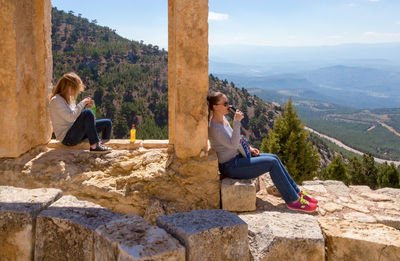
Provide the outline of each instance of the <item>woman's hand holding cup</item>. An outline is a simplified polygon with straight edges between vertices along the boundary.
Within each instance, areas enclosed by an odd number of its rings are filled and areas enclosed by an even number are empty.
[[[239,121],[240,122],[244,117],[243,111],[242,113],[240,110],[236,110],[234,117],[235,122],[236,121]]]
[[[83,101],[87,102],[86,103],[86,107],[89,108],[93,107],[94,103],[94,100],[89,97],[86,97]]]
[[[94,105],[94,101],[95,100],[91,99],[88,105],[88,108],[92,108]]]

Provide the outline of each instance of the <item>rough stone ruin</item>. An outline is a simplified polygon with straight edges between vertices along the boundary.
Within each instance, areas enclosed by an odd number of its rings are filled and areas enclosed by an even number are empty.
[[[301,187],[319,200],[318,212],[313,214],[298,213],[288,209],[281,197],[272,194],[272,183],[268,173],[255,180],[237,180],[225,179],[217,183],[218,198],[208,191],[216,184],[204,182],[209,173],[202,177],[184,177],[177,175],[179,167],[169,157],[167,141],[142,141],[134,145],[118,140],[110,143],[114,149],[112,153],[102,156],[89,154],[86,143],[73,148],[67,148],[55,142],[17,158],[0,160],[0,181],[9,186],[0,186],[0,237],[5,244],[0,249],[0,259],[18,260],[22,257],[34,256],[38,260],[51,260],[51,256],[67,255],[69,261],[76,256],[83,256],[85,260],[115,260],[126,255],[127,260],[271,260],[397,260],[400,254],[400,190],[391,188],[372,190],[366,186],[347,186],[339,181],[305,181]],[[137,257],[137,249],[142,249],[143,259]],[[197,200],[206,194],[210,202]],[[207,165],[199,166],[195,167],[207,170]],[[23,253],[24,246],[32,246]],[[25,243],[21,238],[32,240]],[[221,192],[221,207],[218,199]],[[96,253],[101,253],[102,258],[98,257]],[[97,251],[91,252],[93,246]],[[217,207],[206,207],[213,204]],[[30,189],[16,187],[22,186]]]
[[[100,156],[88,153],[88,144],[66,147],[50,139],[52,130],[47,106],[51,88],[52,63],[51,48],[51,0],[2,1],[0,7],[0,86],[0,103],[4,111],[0,114],[0,210],[0,260],[287,260],[400,260],[400,190],[385,188],[374,191],[364,186],[347,186],[337,181],[309,181],[302,184],[302,188],[320,200],[318,212],[312,215],[289,211],[280,196],[274,196],[274,190],[267,174],[256,180],[219,180],[216,153],[210,150],[207,141],[207,107],[205,99],[208,89],[208,0],[168,0],[169,23],[168,27],[169,39],[169,141],[139,140],[132,144],[124,140],[112,140],[109,144],[113,149],[112,153]]]

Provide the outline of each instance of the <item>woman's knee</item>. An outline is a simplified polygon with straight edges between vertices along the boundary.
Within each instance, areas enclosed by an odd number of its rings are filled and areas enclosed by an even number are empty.
[[[94,119],[95,117],[93,111],[89,109],[83,109],[81,113],[83,117],[90,119]]]
[[[112,128],[112,123],[111,119],[106,119],[106,123],[109,128]]]
[[[272,162],[274,166],[279,166],[280,165],[279,162],[280,161],[278,157],[272,157],[271,162]]]

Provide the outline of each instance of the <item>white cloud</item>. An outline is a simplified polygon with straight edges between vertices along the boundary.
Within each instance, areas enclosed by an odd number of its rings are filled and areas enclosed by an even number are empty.
[[[379,34],[376,32],[364,32],[364,36],[376,36]]]
[[[218,13],[210,11],[209,14],[208,19],[211,21],[220,21],[227,20],[229,19],[229,15],[228,14]]]
[[[364,32],[364,36],[371,37],[382,37],[389,38],[400,37],[400,33],[388,33],[372,32]]]
[[[370,2],[379,2],[381,0],[367,0]]]
[[[329,39],[342,39],[345,37],[342,35],[330,35],[325,38]]]
[[[395,23],[398,25],[400,25],[400,21],[399,21]]]

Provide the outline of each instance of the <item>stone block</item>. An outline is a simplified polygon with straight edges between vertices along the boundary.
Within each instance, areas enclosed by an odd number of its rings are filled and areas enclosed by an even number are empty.
[[[247,233],[247,224],[236,215],[224,210],[193,210],[195,211],[174,214],[166,216],[157,217],[156,221],[158,226],[164,229],[180,241],[186,247],[186,260],[190,261],[194,260],[198,261],[209,260],[237,260],[244,261],[249,260],[249,253]]]
[[[390,227],[380,224],[371,224],[342,220],[331,218],[319,218],[318,220],[324,234],[326,241],[326,260],[385,260],[389,261],[394,260],[399,260],[400,254],[400,231]]]
[[[221,182],[221,194],[222,208],[229,211],[241,212],[248,211],[252,211],[256,210],[256,184],[254,179],[236,179],[224,178]]]
[[[310,215],[279,212],[263,212],[252,214],[244,214],[239,216],[248,224],[248,232],[251,255],[255,261],[262,260],[307,260],[314,261],[324,260],[324,239],[316,218]]]
[[[33,232],[35,228],[34,221],[38,213],[60,197],[62,193],[61,190],[55,189],[27,189],[5,186],[0,186],[0,260],[32,260],[33,246]]]
[[[141,217],[134,215],[127,215],[97,228],[95,238],[95,261],[118,260],[144,260],[148,261],[152,260],[185,261],[185,248],[174,238],[163,229],[153,226]]]
[[[120,218],[123,214],[118,214],[104,208],[99,205],[85,201],[81,201],[72,196],[64,196],[53,204],[47,209],[41,212],[37,219],[35,254],[35,260],[93,260],[94,256],[94,230],[98,227],[107,223],[114,219]]]

